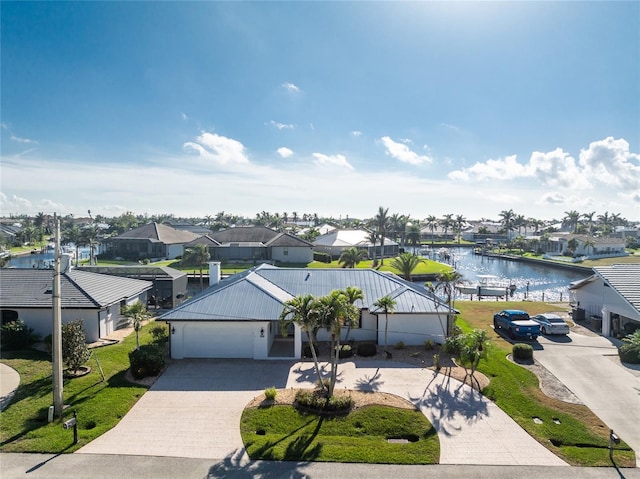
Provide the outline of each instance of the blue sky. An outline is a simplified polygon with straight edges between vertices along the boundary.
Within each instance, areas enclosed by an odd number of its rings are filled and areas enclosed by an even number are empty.
[[[1,2],[1,214],[50,212],[115,216],[124,212],[202,216],[222,211],[249,216],[264,211],[364,218],[374,216],[379,205],[416,218],[451,213],[472,219],[497,218],[502,209],[542,219],[561,218],[570,210],[620,213],[631,221],[640,219],[640,2],[11,2]]]

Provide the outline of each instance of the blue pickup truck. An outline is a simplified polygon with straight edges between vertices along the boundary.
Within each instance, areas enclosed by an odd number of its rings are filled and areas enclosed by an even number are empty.
[[[494,331],[504,330],[511,339],[515,339],[521,337],[531,340],[535,340],[540,334],[540,325],[532,320],[527,312],[520,310],[504,310],[494,315]]]

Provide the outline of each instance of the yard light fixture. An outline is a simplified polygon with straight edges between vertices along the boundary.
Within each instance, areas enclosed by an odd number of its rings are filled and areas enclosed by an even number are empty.
[[[264,328],[261,328],[260,331],[260,337],[264,337]]]
[[[173,326],[171,330],[171,333],[174,334],[175,334],[176,330],[174,326]]]

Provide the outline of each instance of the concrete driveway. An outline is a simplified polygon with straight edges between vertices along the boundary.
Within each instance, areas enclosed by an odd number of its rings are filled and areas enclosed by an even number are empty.
[[[579,326],[567,336],[542,336],[538,338],[541,349],[535,351],[534,357],[562,382],[588,407],[636,451],[636,459],[640,451],[640,370],[624,366],[619,361],[616,346],[608,339],[585,330],[581,334]]]
[[[180,360],[172,364],[115,428],[80,449],[78,453],[115,454],[241,460],[246,457],[239,431],[240,418],[245,405],[267,387],[286,388],[312,388],[315,377],[312,363],[303,363],[239,360]],[[566,464],[532,438],[493,403],[450,377],[428,370],[390,361],[360,361],[340,364],[338,388],[344,388],[386,392],[401,396],[416,404],[434,425],[438,432],[441,448],[440,464],[489,464],[562,466]]]

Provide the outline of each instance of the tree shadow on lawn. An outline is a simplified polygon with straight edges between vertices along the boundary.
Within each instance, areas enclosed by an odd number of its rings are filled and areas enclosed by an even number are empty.
[[[468,425],[475,422],[484,416],[488,416],[488,404],[481,394],[473,389],[462,384],[455,384],[451,382],[451,377],[447,375],[445,380],[441,383],[431,387],[436,375],[425,388],[422,397],[409,397],[410,401],[426,414],[438,432],[450,436],[456,432],[452,429],[461,430],[459,426],[448,425],[459,415]]]

